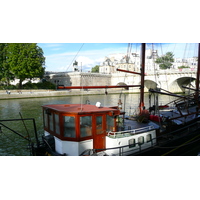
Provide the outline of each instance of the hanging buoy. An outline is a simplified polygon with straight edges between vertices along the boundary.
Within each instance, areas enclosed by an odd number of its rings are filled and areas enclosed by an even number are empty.
[[[108,94],[107,89],[106,87],[105,91],[105,95],[107,95]]]
[[[122,107],[122,103],[121,98],[119,98],[118,103],[118,109],[120,109],[121,111]]]

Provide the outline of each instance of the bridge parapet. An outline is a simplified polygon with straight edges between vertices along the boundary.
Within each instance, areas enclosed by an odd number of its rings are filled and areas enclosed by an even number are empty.
[[[155,75],[155,73],[158,74],[168,74],[166,75],[175,74],[187,74],[185,73],[192,74],[196,74],[196,71],[194,69],[186,68],[181,70],[177,69],[170,69],[164,70],[146,71],[145,74],[148,75]]]
[[[127,73],[123,73],[103,74],[99,73],[77,72],[68,72],[70,73],[62,72],[64,73],[48,74],[49,78],[50,76],[50,81],[54,83],[59,80],[59,85],[70,86],[80,86],[84,85],[87,86],[112,85],[117,85],[123,83],[129,85],[140,85],[140,76],[138,75]],[[150,71],[146,71],[145,74],[146,74],[145,78],[146,84],[145,91],[149,91],[148,90],[151,85],[157,85],[163,88],[172,92],[182,92],[183,90],[181,86],[182,84],[186,85],[188,84],[196,78],[196,70],[186,68],[181,70],[175,69],[162,70]],[[135,88],[130,88],[130,92],[139,92],[139,89]]]

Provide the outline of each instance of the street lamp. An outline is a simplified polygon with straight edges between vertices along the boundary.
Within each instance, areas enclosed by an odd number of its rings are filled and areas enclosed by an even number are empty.
[[[59,80],[54,80],[54,82],[56,85],[56,91],[58,87]]]

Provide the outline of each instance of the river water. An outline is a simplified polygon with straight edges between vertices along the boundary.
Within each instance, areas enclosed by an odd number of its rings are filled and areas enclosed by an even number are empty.
[[[97,101],[101,102],[101,106],[115,106],[118,104],[119,94],[109,94],[107,95],[102,95],[80,96],[52,97],[46,98],[20,99],[0,100],[0,119],[3,120],[11,119],[30,118],[34,118],[36,122],[37,131],[40,138],[43,133],[43,127],[42,110],[41,106],[48,104],[74,104],[85,103],[89,100],[91,104],[96,104]],[[1,126],[0,135],[0,156],[26,156],[30,155],[30,150],[26,147],[28,147],[28,142],[24,139],[8,130],[0,125]],[[30,135],[34,143],[34,131],[32,122],[27,121],[21,122],[23,121],[17,121],[13,122],[3,122],[3,124],[11,128],[24,136]],[[139,103],[139,94],[122,94],[121,99],[123,104],[122,106],[125,111],[127,115],[132,114],[137,110]],[[164,104],[168,102],[173,100],[173,97],[163,96],[160,99],[160,104]],[[148,94],[146,94],[145,99],[145,104],[147,108],[149,107]]]

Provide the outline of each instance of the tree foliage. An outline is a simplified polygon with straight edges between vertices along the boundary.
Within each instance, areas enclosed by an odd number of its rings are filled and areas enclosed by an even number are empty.
[[[91,72],[99,72],[99,65],[96,65],[96,66],[92,68]]]
[[[4,44],[0,44],[0,51],[4,52],[1,56],[0,63],[0,70],[3,70],[3,74],[2,72],[0,76],[1,79],[6,77],[10,80],[16,78],[20,79],[19,88],[21,88],[22,84],[23,81],[27,78],[42,77],[44,73],[45,68],[43,66],[45,63],[45,57],[43,56],[43,52],[41,48],[36,45],[38,44],[34,43],[6,43]]]
[[[155,63],[159,64],[159,68],[162,69],[170,69],[171,65],[172,67],[172,62],[174,62],[174,58],[173,58],[174,56],[172,52],[167,52],[166,54],[156,59]]]
[[[183,66],[179,66],[178,69],[187,68],[191,68],[188,66],[181,65]]]
[[[7,86],[8,84],[9,86],[10,80],[14,80],[14,74],[11,72],[9,63],[8,62],[8,44],[6,43],[0,43],[0,81],[4,82],[4,84],[5,82]]]
[[[9,45],[9,58],[8,58],[10,66],[12,72],[15,76],[16,78],[20,79],[20,86],[18,87],[21,87],[23,81],[27,78],[42,77],[44,73],[44,68],[43,66],[45,62],[45,58],[44,58],[42,49],[39,47],[34,43],[15,43]]]

